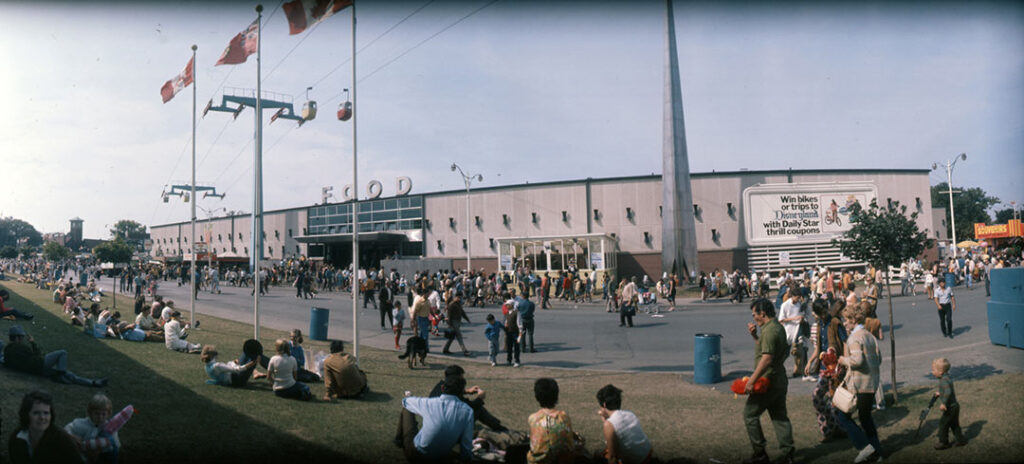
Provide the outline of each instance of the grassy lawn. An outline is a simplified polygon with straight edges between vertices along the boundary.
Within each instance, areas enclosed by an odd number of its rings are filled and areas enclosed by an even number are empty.
[[[140,343],[88,337],[65,321],[59,305],[50,302],[50,295],[29,285],[6,281],[1,284],[12,292],[11,305],[36,314],[35,323],[20,322],[44,350],[68,349],[72,371],[84,376],[110,378],[110,385],[104,390],[118,409],[131,402],[139,412],[121,431],[124,462],[205,462],[230,458],[266,462],[276,458],[291,462],[309,462],[326,457],[339,462],[402,462],[402,453],[391,444],[404,390],[423,396],[442,375],[445,359],[429,356],[430,368],[411,370],[390,351],[361,348],[361,364],[368,375],[372,393],[363,400],[307,403],[276,398],[265,381],[256,381],[243,390],[208,385],[198,356],[171,352],[160,343]],[[678,375],[650,373],[611,373],[524,367],[515,369],[465,361],[469,385],[478,384],[487,391],[487,407],[509,427],[527,431],[526,417],[538,409],[531,388],[537,377],[557,378],[562,393],[559,407],[567,411],[592,451],[602,445],[595,392],[609,382],[625,390],[624,408],[636,412],[653,443],[656,456],[665,461],[735,463],[751,454],[741,419],[743,399],[682,381]],[[961,421],[970,445],[941,452],[932,449],[939,416],[937,409],[930,414],[919,439],[915,437],[918,414],[926,405],[932,391],[922,387],[903,387],[899,404],[874,414],[890,462],[1022,462],[1024,455],[1019,427],[1024,420],[1024,375],[1015,373],[957,382],[957,393],[962,405]],[[98,389],[60,384],[0,368],[3,447],[17,424],[17,407],[24,392],[40,388],[56,395],[58,424],[86,415],[86,402]],[[810,397],[790,396],[789,407],[800,461],[808,462],[851,462],[856,453],[847,440],[820,444]],[[223,362],[237,356],[252,326],[204,316],[201,330],[192,334],[189,341],[217,345]],[[775,439],[767,417],[763,419],[772,456],[777,455]],[[267,347],[285,333],[264,329],[262,343]],[[307,356],[327,348],[324,342],[306,341]],[[118,301],[124,315],[132,312],[127,297]],[[0,332],[6,341],[10,321],[0,321]],[[316,398],[323,395],[323,384],[310,385]]]

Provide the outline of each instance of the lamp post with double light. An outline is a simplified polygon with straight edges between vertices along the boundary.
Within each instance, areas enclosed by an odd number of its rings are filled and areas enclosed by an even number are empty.
[[[947,182],[949,199],[952,245],[952,257],[956,259],[957,251],[957,244],[954,209],[953,201],[952,172],[953,168],[958,160],[966,160],[967,157],[965,153],[961,153],[961,154],[946,162],[945,167],[947,174]],[[933,163],[932,168],[934,170],[938,169],[941,165],[938,163]]]
[[[455,163],[453,163],[450,168],[452,172],[458,171],[464,181],[466,190],[466,245],[467,275],[472,272],[471,259],[470,209],[470,190],[472,181],[482,182],[483,179],[482,174],[467,175],[460,166]]]

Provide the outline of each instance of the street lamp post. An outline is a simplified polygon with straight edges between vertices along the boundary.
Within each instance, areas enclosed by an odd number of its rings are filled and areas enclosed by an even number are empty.
[[[952,257],[956,259],[957,251],[957,243],[953,200],[952,175],[952,170],[958,160],[966,160],[967,157],[965,153],[961,153],[961,154],[946,162],[945,166],[947,173],[947,181],[950,210],[950,216],[952,244]],[[932,168],[933,170],[938,169],[940,163],[933,163]]]
[[[114,275],[112,285],[112,289],[111,293],[112,297],[112,305],[115,310],[117,309],[116,302],[117,285],[119,278],[118,273],[117,263],[113,263],[114,265]],[[117,236],[116,234],[111,234],[116,241]],[[111,227],[109,224],[105,224],[104,227],[105,228]],[[130,264],[130,257],[129,262]]]
[[[452,172],[458,171],[464,180],[466,191],[466,249],[467,271],[467,275],[472,272],[471,259],[470,208],[470,191],[471,183],[474,179],[481,183],[483,179],[482,174],[467,175],[460,166],[455,163],[453,163],[450,168]]]

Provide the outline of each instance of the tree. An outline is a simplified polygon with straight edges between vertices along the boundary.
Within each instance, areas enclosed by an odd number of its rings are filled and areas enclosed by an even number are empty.
[[[0,246],[18,246],[19,241],[23,239],[27,239],[27,244],[33,246],[37,246],[42,244],[42,235],[30,224],[24,221],[10,217],[0,218]]]
[[[70,256],[70,250],[66,247],[56,242],[47,242],[43,247],[43,254],[46,259],[50,261],[60,261]]]
[[[885,207],[879,207],[874,198],[866,211],[858,202],[851,207],[850,222],[853,226],[843,234],[841,239],[832,239],[833,246],[838,245],[843,255],[859,261],[865,261],[875,268],[887,271],[890,266],[898,267],[909,259],[919,256],[927,249],[933,246],[934,242],[928,238],[926,233],[918,229],[916,221],[918,215],[915,211],[908,218],[906,206],[900,205],[898,201],[893,201]],[[891,345],[891,375],[894,402],[898,399],[896,377],[896,351],[893,327],[893,309],[891,289],[886,285],[889,308],[889,338]]]
[[[119,237],[112,241],[105,242],[94,248],[93,252],[100,262],[123,263],[130,262],[133,252],[132,247]]]
[[[4,245],[0,250],[0,258],[12,259],[18,257],[18,249],[11,245]]]
[[[974,239],[974,223],[991,223],[991,218],[987,212],[990,207],[1001,202],[998,198],[990,197],[980,188],[964,188],[959,192],[954,191],[953,200],[956,228],[956,237],[958,241]],[[944,182],[931,187],[931,194],[933,207],[946,209],[946,216],[947,236],[952,237],[951,221],[949,221],[949,203],[948,184]]]
[[[1005,208],[996,212],[993,224],[1004,224],[1015,217],[1015,213],[1013,209],[1009,208]]]
[[[36,253],[36,249],[28,245],[23,245],[19,250],[20,255],[24,259],[29,259],[33,257]]]
[[[132,220],[124,219],[114,224],[113,228],[109,230],[113,238],[121,238],[128,242],[145,239],[146,233],[146,226]]]

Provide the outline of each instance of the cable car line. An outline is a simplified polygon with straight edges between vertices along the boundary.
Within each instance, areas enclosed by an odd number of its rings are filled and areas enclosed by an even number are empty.
[[[498,0],[493,0],[467,14],[445,27],[406,50],[397,56],[378,67],[369,73],[359,78],[357,82],[362,82],[424,44],[433,39],[472,16],[498,2]],[[333,100],[341,96],[340,93],[327,100]]]
[[[404,51],[367,74],[359,78],[359,83],[364,81],[393,63],[462,22],[496,3],[499,0],[492,0],[458,19]],[[358,50],[357,55],[367,49],[388,34],[433,3],[435,0],[429,0],[391,26]],[[307,34],[288,52],[284,55],[265,77],[269,78],[298,47],[314,32],[315,28]],[[224,125],[200,162],[200,167],[212,152],[231,121],[226,121]],[[311,88],[324,81],[350,61],[351,56],[312,84]],[[249,140],[230,162],[222,173],[226,173],[253,141]],[[213,93],[214,94],[221,91],[236,67],[232,67]],[[224,192],[234,186],[253,167],[249,166],[243,172]],[[267,23],[273,17],[286,0],[282,0],[267,18]],[[275,147],[295,126],[291,127],[275,141],[271,148]],[[335,100],[347,92],[347,88],[340,93],[327,100]],[[182,156],[179,156],[178,162],[170,174],[173,178],[174,172],[180,164]],[[191,140],[190,136],[186,143],[186,147]],[[217,181],[221,180],[219,175]],[[314,27],[319,27],[319,23]]]
[[[357,50],[357,55],[361,53],[389,33],[434,2],[434,0],[430,0],[406,16],[373,39],[368,43]],[[314,87],[324,81],[343,66],[351,61],[351,57],[349,57],[318,80],[311,85]]]

